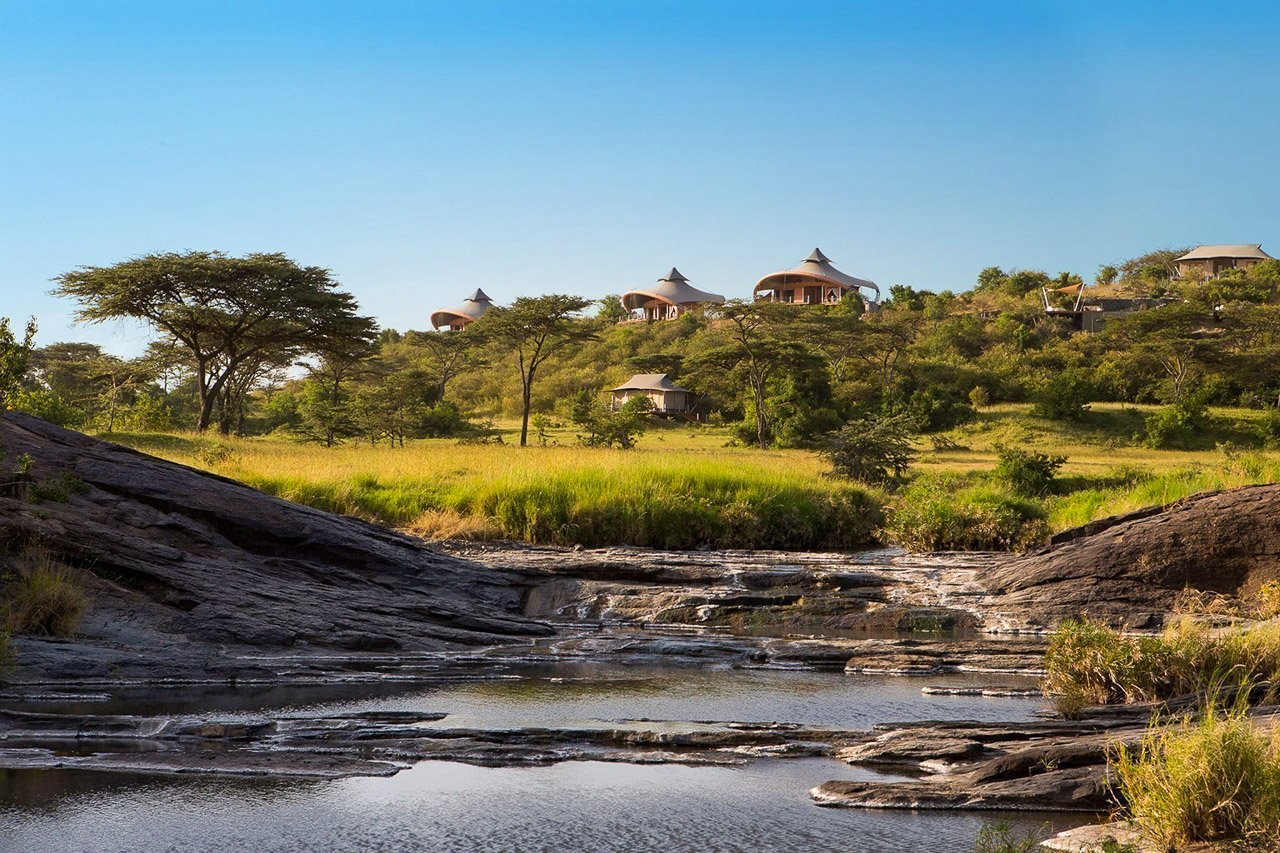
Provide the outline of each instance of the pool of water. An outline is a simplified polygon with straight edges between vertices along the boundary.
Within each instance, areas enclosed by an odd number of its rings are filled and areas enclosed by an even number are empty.
[[[807,789],[827,780],[875,778],[875,772],[823,758],[760,760],[741,766],[723,767],[569,762],[547,766],[483,767],[440,761],[423,762],[393,777],[316,782],[144,775],[62,770],[0,771],[0,850],[37,852],[190,851],[522,851],[854,851],[874,853],[966,851],[990,814],[823,809],[809,801]],[[877,722],[937,719],[1026,720],[1044,706],[1040,698],[923,696],[921,686],[1030,685],[1029,679],[955,676],[919,679],[743,669],[654,668],[577,664],[491,671],[492,679],[419,685],[369,684],[317,687],[182,688],[115,691],[104,701],[32,703],[46,710],[177,715],[214,712],[231,717],[270,712],[309,715],[328,711],[413,710],[448,713],[437,725],[474,727],[579,726],[640,719],[679,722],[736,720],[790,722],[863,729]],[[1022,814],[1012,818],[1021,825],[1071,826],[1080,819]]]

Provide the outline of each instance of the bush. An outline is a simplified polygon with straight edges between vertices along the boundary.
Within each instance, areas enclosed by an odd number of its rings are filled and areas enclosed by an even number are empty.
[[[918,431],[927,433],[951,429],[974,420],[977,416],[976,411],[966,398],[939,387],[932,386],[912,392],[905,408],[905,413],[911,417]]]
[[[978,486],[959,488],[950,481],[927,481],[910,486],[890,507],[886,534],[894,542],[912,551],[1024,550],[1042,543],[1049,536],[1045,508],[1038,502],[990,488]]]
[[[890,483],[901,479],[915,457],[910,438],[912,424],[909,418],[900,415],[896,417],[860,419],[851,421],[827,440],[820,450],[820,454],[833,466],[830,475],[876,484]]]
[[[1205,401],[1200,394],[1186,395],[1183,399],[1148,416],[1145,422],[1145,444],[1154,449],[1163,449],[1189,445],[1212,424]]]
[[[975,386],[969,393],[968,398],[971,406],[975,408],[981,408],[989,405],[991,401],[991,395],[985,387],[981,386]]]
[[[87,597],[70,569],[40,551],[28,555],[25,566],[19,569],[7,587],[7,629],[14,634],[41,634],[58,637],[71,636],[77,629],[88,605]]]
[[[1261,443],[1268,448],[1280,448],[1280,409],[1272,408],[1266,410],[1255,426],[1256,432]]]
[[[1154,723],[1136,749],[1113,748],[1111,765],[1128,817],[1144,836],[1166,850],[1198,842],[1244,842],[1258,849],[1275,850],[1280,840],[1280,734],[1254,726],[1245,716],[1242,709],[1226,713],[1209,708],[1198,720],[1185,719],[1173,726]]]
[[[1018,494],[1026,496],[1041,495],[1047,492],[1053,484],[1057,472],[1067,460],[1067,456],[1046,454],[1042,452],[1033,452],[998,444],[994,444],[998,461],[994,472],[997,479]]]
[[[1055,420],[1081,420],[1087,411],[1092,392],[1090,385],[1085,379],[1073,372],[1064,372],[1056,375],[1031,394],[1033,405],[1031,411],[1034,416]]]
[[[647,429],[646,415],[652,408],[652,401],[647,397],[632,397],[619,409],[615,411],[597,402],[586,407],[575,404],[572,415],[574,422],[586,430],[586,434],[578,437],[584,445],[591,447],[611,447],[616,445],[620,449],[630,449],[634,447],[638,439]]]

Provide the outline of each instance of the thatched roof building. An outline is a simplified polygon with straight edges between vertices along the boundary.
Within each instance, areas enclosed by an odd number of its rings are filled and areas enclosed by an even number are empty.
[[[492,305],[492,301],[481,289],[477,289],[457,307],[437,310],[430,315],[430,321],[435,329],[449,328],[454,330],[460,329],[480,318],[488,309]]]
[[[718,304],[725,302],[724,296],[703,291],[691,286],[683,275],[673,266],[667,277],[659,279],[655,286],[628,291],[621,298],[621,304],[629,311],[643,310],[645,320],[674,319],[697,305]]]
[[[866,290],[871,292],[870,302],[878,302],[880,297],[879,288],[874,282],[849,275],[835,268],[829,259],[817,248],[796,267],[764,276],[754,287],[756,298],[795,304],[834,304],[850,291]]]

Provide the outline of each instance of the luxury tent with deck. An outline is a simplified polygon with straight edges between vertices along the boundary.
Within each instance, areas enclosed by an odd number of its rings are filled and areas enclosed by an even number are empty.
[[[648,397],[651,402],[653,412],[662,415],[673,415],[691,412],[692,408],[690,391],[677,385],[665,374],[636,374],[623,384],[611,389],[611,409],[618,410],[634,397]]]
[[[492,301],[481,289],[477,289],[457,307],[437,310],[430,315],[430,321],[435,329],[443,329],[458,330],[479,319],[488,309],[492,305]]]
[[[649,321],[677,318],[696,306],[723,303],[726,297],[693,288],[674,266],[666,277],[661,279],[653,286],[629,291],[621,296],[621,304],[630,312],[642,311],[644,320]]]
[[[767,275],[758,281],[754,288],[755,298],[793,304],[836,304],[849,292],[856,292],[867,298],[861,291],[869,291],[869,303],[877,304],[881,294],[875,282],[854,277],[836,269],[820,249],[816,249],[796,267]]]
[[[1176,259],[1179,277],[1198,272],[1207,278],[1212,278],[1229,269],[1248,269],[1265,261],[1274,259],[1262,249],[1260,244],[1239,244],[1237,245],[1202,245]]]

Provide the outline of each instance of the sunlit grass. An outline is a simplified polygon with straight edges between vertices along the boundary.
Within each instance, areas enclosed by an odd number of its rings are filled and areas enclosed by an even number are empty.
[[[551,542],[808,547],[866,544],[867,526],[878,513],[864,504],[888,500],[877,490],[827,479],[825,463],[814,452],[729,446],[729,430],[676,422],[654,425],[631,452],[578,446],[572,428],[554,427],[526,448],[515,447],[516,423],[503,423],[504,445],[463,445],[450,440],[413,440],[404,448],[353,443],[327,449],[282,437],[226,438],[185,435],[118,435],[111,438],[162,457],[222,474],[296,501],[397,526],[416,526],[425,532],[455,530],[466,536],[496,535]],[[1217,424],[1198,450],[1155,450],[1143,446],[1137,433],[1153,408],[1096,403],[1080,425],[1034,419],[1025,404],[983,408],[978,421],[945,434],[942,441],[920,438],[916,478],[961,478],[958,487],[976,495],[997,487],[986,480],[996,463],[996,443],[1068,455],[1054,492],[1036,499],[1040,510],[1017,513],[1023,521],[1043,516],[1048,529],[1059,530],[1207,490],[1280,481],[1280,456],[1273,452],[1225,453],[1214,445],[1224,441],[1243,446],[1259,413],[1240,409],[1214,409]],[[982,540],[1027,545],[1026,527]],[[919,546],[929,537],[905,537],[902,541]]]

